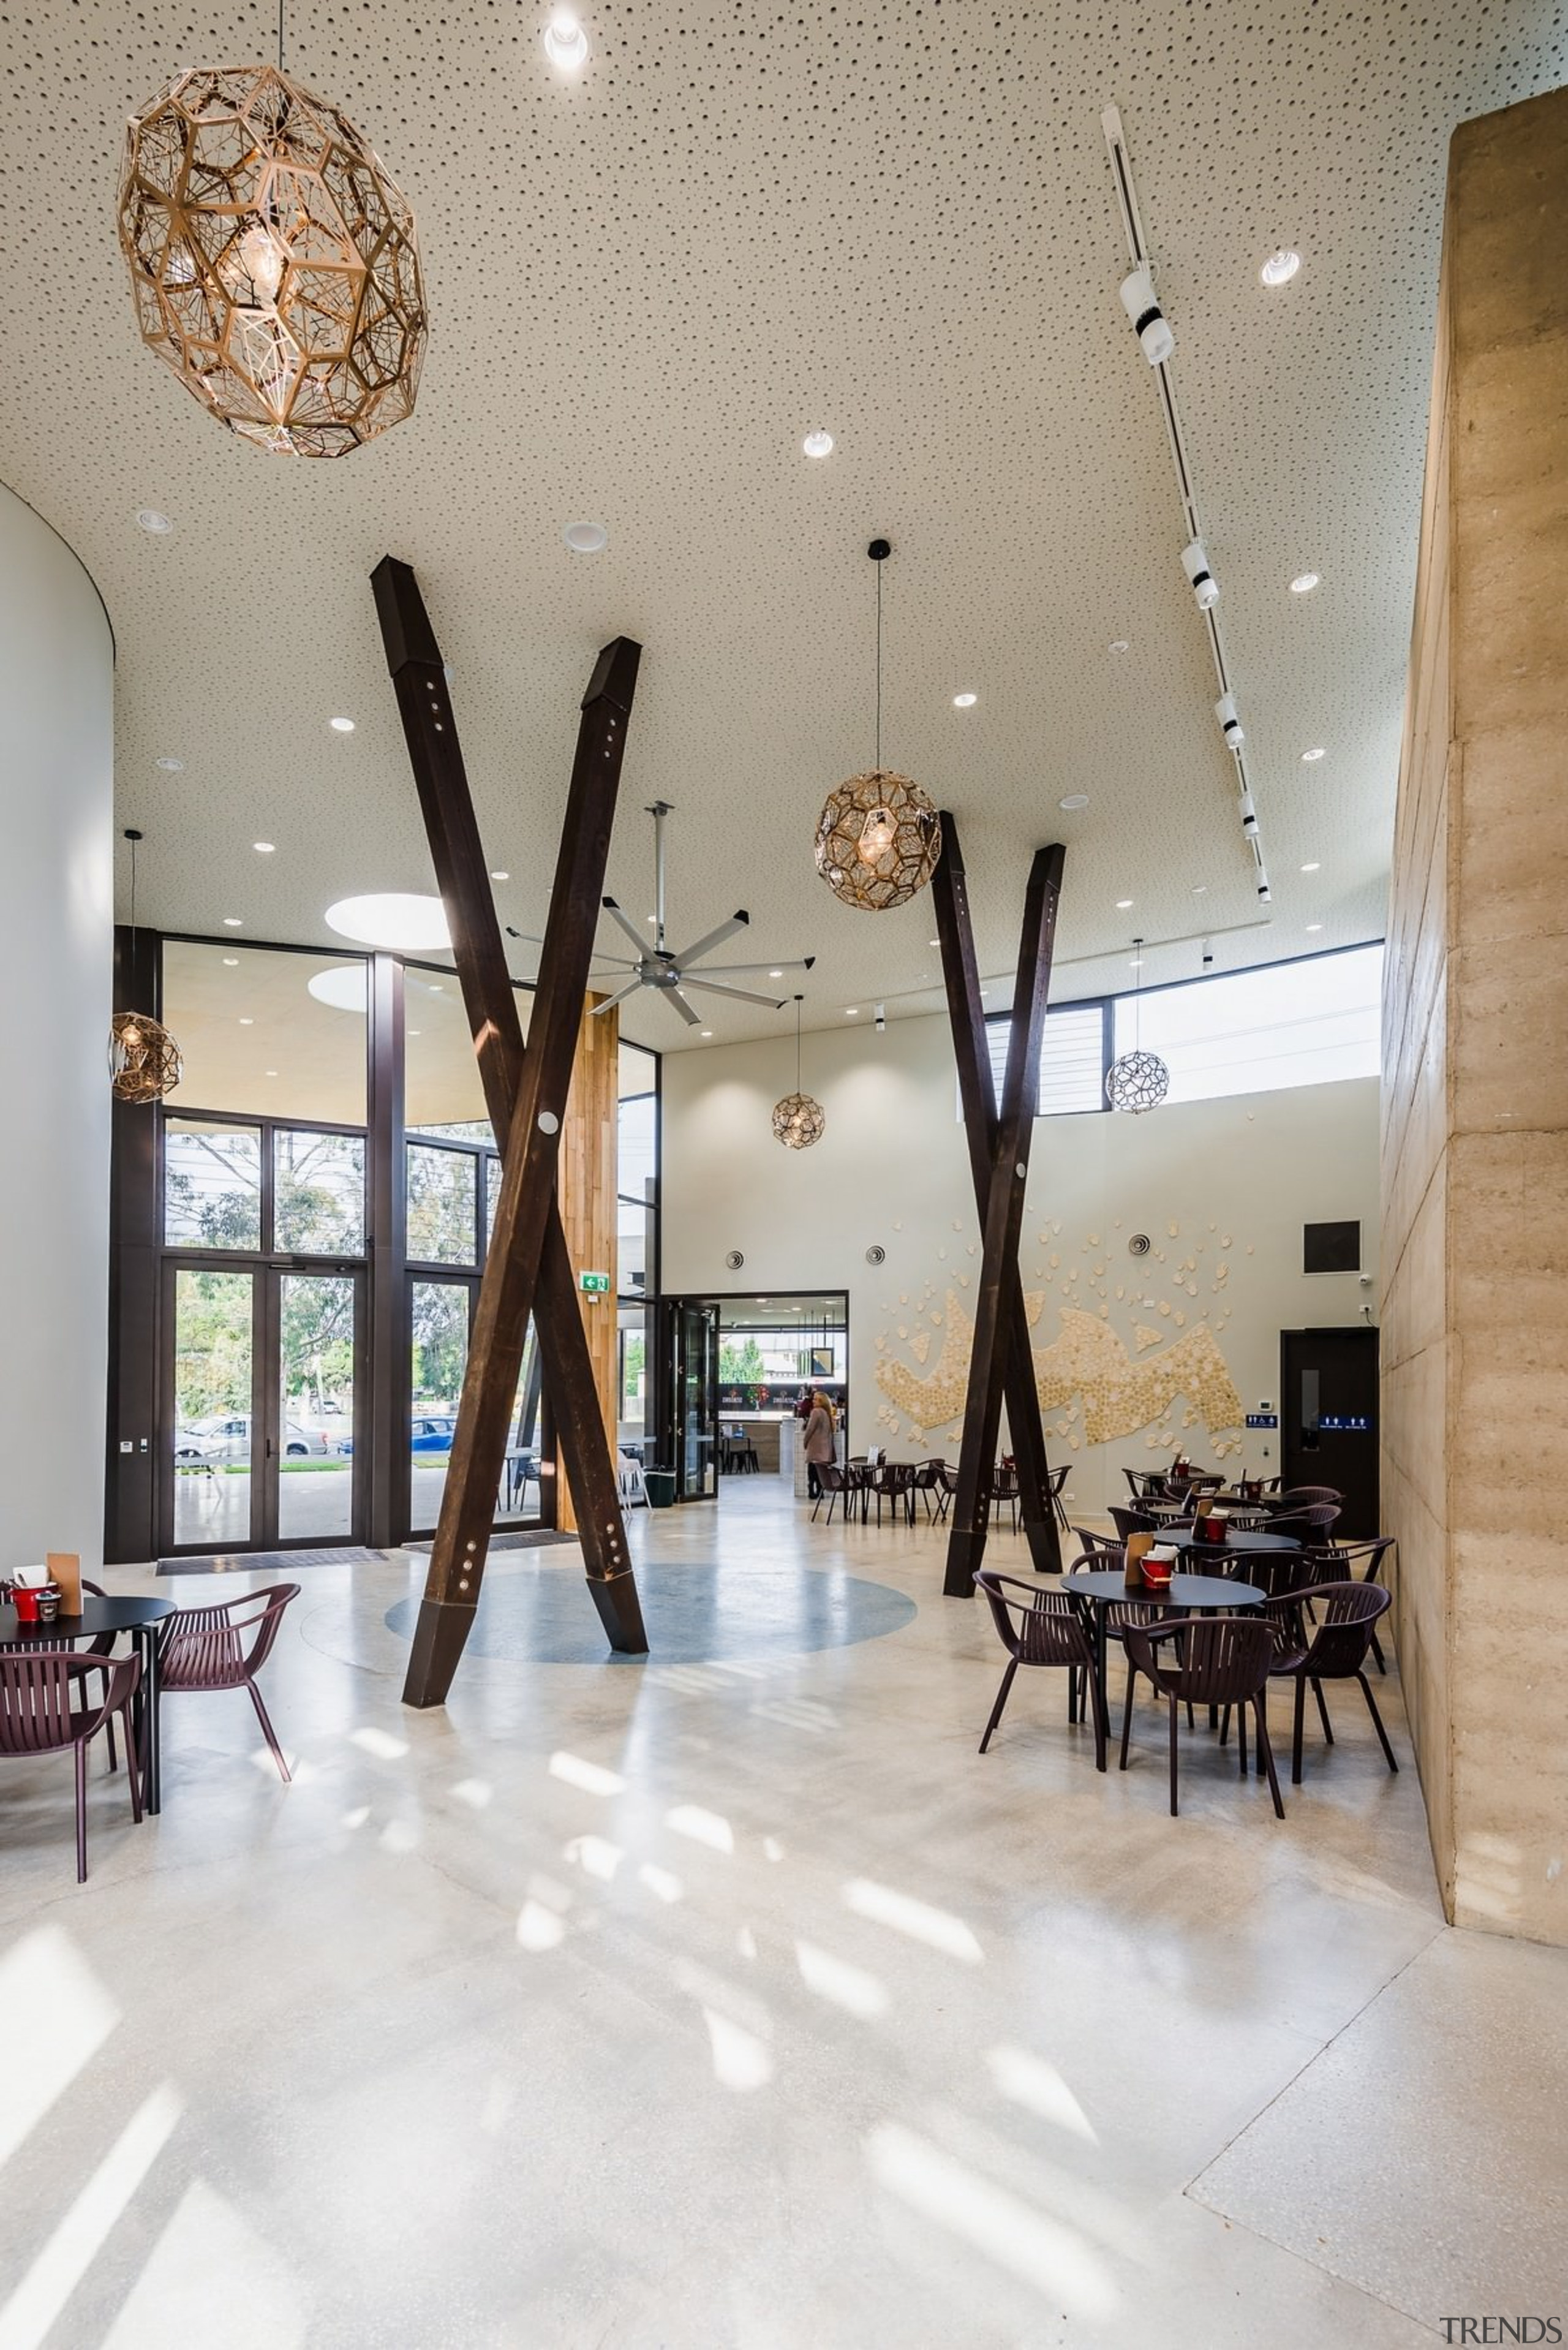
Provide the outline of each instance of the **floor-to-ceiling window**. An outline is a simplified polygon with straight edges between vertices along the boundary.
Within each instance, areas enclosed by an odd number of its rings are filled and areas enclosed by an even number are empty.
[[[130,1351],[143,1366],[157,1490],[142,1532],[109,1509],[109,1556],[407,1538],[433,1532],[445,1483],[471,1332],[503,1174],[456,977],[442,967],[382,957],[399,987],[377,990],[371,957],[174,938],[161,941],[161,1011],[185,1057],[182,1084],[157,1110],[135,1112],[134,1176],[151,1195],[146,1222],[153,1298]],[[628,1044],[621,1047],[620,1361],[622,1428],[640,1433],[649,1347],[644,1303],[657,1284],[658,1057]],[[550,1496],[548,1400],[530,1326],[495,1508],[497,1524],[537,1523]],[[372,1402],[384,1390],[386,1433],[378,1447]]]

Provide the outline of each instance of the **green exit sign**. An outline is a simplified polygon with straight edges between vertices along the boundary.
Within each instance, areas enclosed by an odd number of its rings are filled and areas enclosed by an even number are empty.
[[[582,1292],[592,1294],[607,1294],[609,1288],[609,1278],[607,1273],[586,1271],[579,1274],[579,1286]]]

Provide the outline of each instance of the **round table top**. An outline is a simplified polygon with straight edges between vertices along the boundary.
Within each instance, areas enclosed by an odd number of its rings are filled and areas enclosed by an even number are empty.
[[[1296,1537],[1262,1532],[1240,1533],[1220,1544],[1212,1544],[1200,1540],[1195,1534],[1188,1535],[1174,1543],[1176,1547],[1184,1552],[1200,1552],[1206,1555],[1248,1553],[1282,1553],[1299,1552],[1301,1545]],[[1175,1540],[1172,1535],[1161,1540]]]
[[[0,1607],[0,1644],[23,1643],[60,1646],[107,1633],[142,1629],[176,1612],[173,1600],[156,1597],[86,1597],[79,1616],[59,1614],[52,1624],[19,1622],[13,1607]]]
[[[1228,1609],[1262,1604],[1264,1595],[1255,1587],[1231,1578],[1174,1574],[1168,1590],[1157,1592],[1146,1586],[1129,1588],[1120,1569],[1071,1575],[1064,1578],[1064,1587],[1099,1605],[1128,1600],[1158,1605],[1179,1605],[1199,1608]]]

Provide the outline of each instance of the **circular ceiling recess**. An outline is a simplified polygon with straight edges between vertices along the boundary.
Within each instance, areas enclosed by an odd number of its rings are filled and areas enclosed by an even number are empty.
[[[328,907],[324,917],[327,925],[341,935],[364,944],[392,950],[451,949],[451,938],[444,910],[439,897],[401,893],[383,893],[345,899]]]
[[[597,554],[607,545],[607,531],[604,525],[592,521],[578,521],[568,525],[563,534],[565,544],[573,552],[585,555]]]

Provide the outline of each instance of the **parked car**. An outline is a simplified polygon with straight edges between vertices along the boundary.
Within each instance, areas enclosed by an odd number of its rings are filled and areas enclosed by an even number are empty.
[[[176,1430],[175,1461],[186,1462],[247,1460],[252,1452],[252,1419],[247,1413],[212,1417]],[[327,1454],[330,1449],[326,1435],[291,1419],[285,1422],[283,1450],[289,1458]]]
[[[434,1415],[416,1412],[410,1417],[410,1452],[415,1455],[450,1454],[453,1443],[456,1423],[454,1415]],[[337,1440],[335,1449],[340,1455],[352,1456],[354,1440],[349,1437]]]

